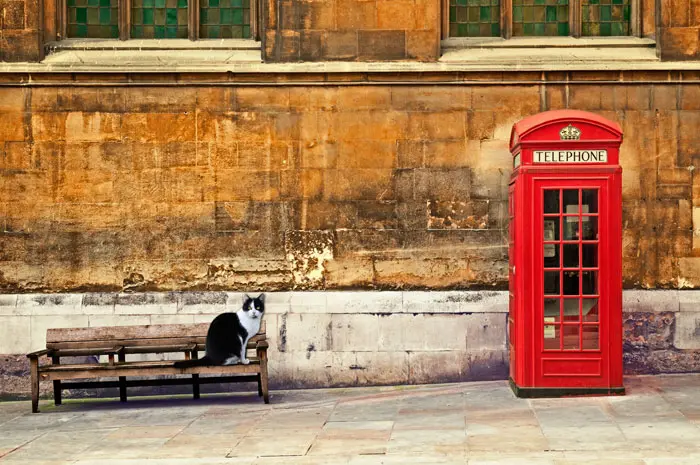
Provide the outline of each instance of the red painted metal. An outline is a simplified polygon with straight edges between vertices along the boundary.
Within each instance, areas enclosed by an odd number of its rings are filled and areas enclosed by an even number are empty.
[[[509,316],[510,378],[516,392],[536,391],[541,395],[552,395],[623,392],[622,370],[621,171],[618,155],[623,136],[620,126],[597,115],[580,111],[563,110],[540,113],[513,125],[510,144],[514,166],[509,189]]]

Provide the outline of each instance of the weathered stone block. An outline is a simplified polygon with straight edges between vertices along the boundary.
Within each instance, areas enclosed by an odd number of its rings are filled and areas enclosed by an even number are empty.
[[[406,35],[404,31],[358,30],[358,58],[361,60],[396,60],[406,58]]]
[[[687,311],[677,313],[675,322],[674,341],[674,345],[677,349],[688,350],[700,350],[700,311],[693,312]]]
[[[289,313],[286,318],[284,327],[280,327],[280,331],[284,331],[286,339],[286,351],[302,353],[309,359],[313,352],[332,350],[333,340],[333,335],[331,318],[331,314],[315,314],[307,313],[299,314]]]
[[[501,313],[480,313],[480,314],[465,315],[466,329],[466,350],[470,353],[477,353],[483,351],[495,351],[493,350],[505,351],[507,347],[506,335],[507,331],[507,314]]]
[[[326,285],[332,288],[361,288],[371,286],[374,277],[373,260],[369,257],[361,257],[353,258],[347,257],[345,258],[339,258],[326,262],[325,269],[326,274],[325,279]]]
[[[440,43],[438,39],[438,32],[435,30],[416,31],[408,30],[406,33],[406,50],[407,58],[427,62],[436,60],[439,56],[439,51]]]
[[[673,326],[675,322],[675,314],[670,312],[656,313],[645,313],[638,312],[634,313],[624,313],[623,318],[624,334],[623,339],[625,344],[628,344],[637,349],[646,349],[655,350],[671,348],[673,345]]]
[[[137,294],[118,294],[115,306],[115,314],[136,315],[177,314],[178,298],[176,293],[139,293]]]
[[[358,56],[359,44],[357,31],[350,30],[348,31],[331,31],[326,34],[325,41],[323,45],[323,53],[326,58],[334,60],[343,60],[354,59]]]
[[[696,58],[700,52],[700,28],[696,27],[662,27],[658,29],[659,55],[662,60],[687,60]]]
[[[403,352],[377,352],[373,353],[365,352],[358,352],[355,354],[356,358],[354,371],[357,377],[356,385],[388,385],[407,384],[409,379],[409,362],[408,364],[409,353]]]
[[[21,316],[14,315],[10,316],[0,316],[0,339],[4,353],[27,353],[33,350],[38,350],[43,347],[33,349],[39,345],[32,342],[30,329],[31,327],[31,318],[28,316]]]
[[[459,382],[465,379],[468,373],[469,360],[466,354],[449,351],[437,351],[433,352],[409,352],[409,384],[440,383]]]
[[[379,335],[378,316],[369,314],[361,314],[357,315],[349,314],[333,314],[331,320],[332,327],[331,330],[331,347],[334,352],[361,351],[377,351],[379,346]]]
[[[30,348],[25,352],[39,350],[45,348],[46,344],[46,335],[47,329],[52,328],[88,327],[90,318],[86,315],[75,315],[65,314],[63,315],[39,316],[31,316],[30,319],[31,330],[30,335]]]

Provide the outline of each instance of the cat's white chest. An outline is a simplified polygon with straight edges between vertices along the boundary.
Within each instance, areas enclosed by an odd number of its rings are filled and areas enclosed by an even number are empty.
[[[248,316],[246,312],[240,310],[237,314],[241,325],[246,331],[248,335],[246,341],[256,335],[260,329],[261,322],[261,318],[252,318]]]

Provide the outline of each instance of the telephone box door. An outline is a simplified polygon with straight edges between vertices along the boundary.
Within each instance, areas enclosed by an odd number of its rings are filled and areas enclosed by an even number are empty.
[[[607,268],[600,266],[601,258],[609,255],[611,246],[607,222],[609,205],[608,181],[604,179],[540,179],[534,181],[535,211],[538,218],[535,251],[535,316],[534,327],[536,331],[535,351],[535,384],[541,387],[581,387],[589,385],[607,385],[609,381],[610,353],[604,341],[610,340],[606,332],[609,327],[609,293],[606,285],[612,278],[606,275]]]

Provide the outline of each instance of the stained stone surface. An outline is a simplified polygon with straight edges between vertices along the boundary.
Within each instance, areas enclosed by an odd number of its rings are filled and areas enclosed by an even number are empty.
[[[504,464],[541,465],[605,464],[624,465],[699,464],[700,456],[697,445],[700,440],[700,374],[626,377],[626,396],[523,400],[515,397],[504,381],[427,386],[284,391],[274,391],[271,405],[265,405],[254,395],[205,396],[197,402],[184,398],[136,399],[124,404],[114,401],[67,401],[61,408],[42,401],[40,414],[31,414],[28,402],[0,402],[0,464],[102,464],[106,465],[175,464],[290,465],[441,464],[493,465]]]

